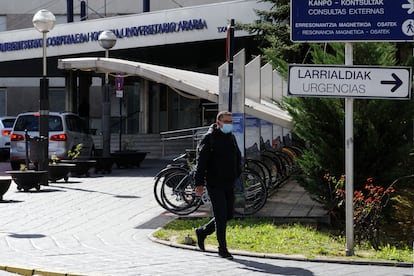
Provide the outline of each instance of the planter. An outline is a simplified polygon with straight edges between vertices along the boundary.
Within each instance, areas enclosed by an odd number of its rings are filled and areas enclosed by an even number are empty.
[[[116,158],[114,157],[109,157],[95,156],[94,158],[96,162],[95,169],[95,173],[101,172],[110,174],[112,172],[112,168],[115,162]]]
[[[115,162],[118,168],[123,167],[134,167],[132,166],[140,167],[141,162],[146,158],[147,152],[131,151],[117,151],[113,153],[111,153],[111,156],[115,158]]]
[[[79,159],[76,159],[72,160],[61,160],[60,163],[70,164],[74,164],[76,166],[71,167],[70,170],[71,176],[84,176],[82,175],[88,176],[90,175],[89,170],[96,165],[96,160],[87,160]]]
[[[70,170],[74,168],[77,165],[73,164],[65,163],[59,163],[61,162],[53,164],[49,164],[48,169],[48,177],[51,182],[56,182],[57,180],[64,179],[65,182],[68,182]]]
[[[33,188],[34,188],[39,191],[40,189],[40,184],[47,174],[47,171],[39,171],[31,170],[21,171],[15,170],[17,171],[6,171],[6,173],[10,174],[13,180],[16,184],[19,191],[23,189],[24,191],[28,191]]]
[[[0,202],[4,201],[3,200],[3,196],[8,190],[10,186],[12,178],[8,177],[7,178],[3,177],[1,177],[0,180]]]

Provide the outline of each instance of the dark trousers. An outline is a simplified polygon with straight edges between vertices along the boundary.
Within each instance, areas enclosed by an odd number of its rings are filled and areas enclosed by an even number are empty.
[[[214,216],[210,221],[199,229],[201,230],[204,235],[211,235],[215,230],[219,246],[222,250],[227,248],[226,237],[226,231],[227,221],[233,218],[234,204],[235,199],[234,195],[234,191],[232,186],[228,187],[207,187],[208,192],[212,205]]]

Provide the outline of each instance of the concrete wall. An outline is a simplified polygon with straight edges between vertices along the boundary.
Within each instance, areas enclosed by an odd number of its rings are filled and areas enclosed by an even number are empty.
[[[37,111],[39,108],[39,102],[38,87],[9,87],[7,90],[7,104],[7,115],[15,116],[23,111]],[[17,101],[12,99],[20,99]]]
[[[23,0],[14,0],[12,1],[0,1],[0,16],[6,16],[7,27],[3,30],[12,30],[32,27],[32,19],[34,14],[41,9],[47,9],[57,16],[57,24],[66,22],[67,6],[67,1],[63,0],[49,1],[51,0],[35,0],[31,1]],[[94,19],[119,15],[134,14],[143,12],[143,0],[85,0],[87,4],[87,11],[88,19]],[[190,0],[150,0],[150,11],[156,11],[184,7],[202,5],[215,3],[228,2],[224,0]],[[79,21],[80,9],[80,0],[73,0],[74,18],[74,22]]]

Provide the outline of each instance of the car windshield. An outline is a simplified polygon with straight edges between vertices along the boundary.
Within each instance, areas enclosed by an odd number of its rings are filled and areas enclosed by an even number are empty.
[[[11,119],[3,119],[2,122],[5,128],[12,128],[14,123],[15,119],[9,118]]]
[[[19,116],[14,127],[14,131],[39,131],[39,116],[35,115],[22,115],[24,116]],[[63,131],[63,127],[61,118],[58,116],[49,116],[49,131]]]

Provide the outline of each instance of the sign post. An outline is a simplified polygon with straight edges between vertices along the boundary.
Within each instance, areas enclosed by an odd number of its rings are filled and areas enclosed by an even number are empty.
[[[354,232],[353,205],[354,183],[354,154],[353,131],[353,110],[354,98],[346,98],[345,101],[345,178],[345,186],[346,196],[345,200],[346,240],[346,256],[350,256],[354,255]],[[345,65],[353,65],[353,50],[352,43],[345,43]]]
[[[123,151],[122,150],[122,109],[123,95],[124,81],[124,77],[119,74],[117,74],[115,78],[115,83],[116,97],[119,98],[119,143],[119,152]]]

